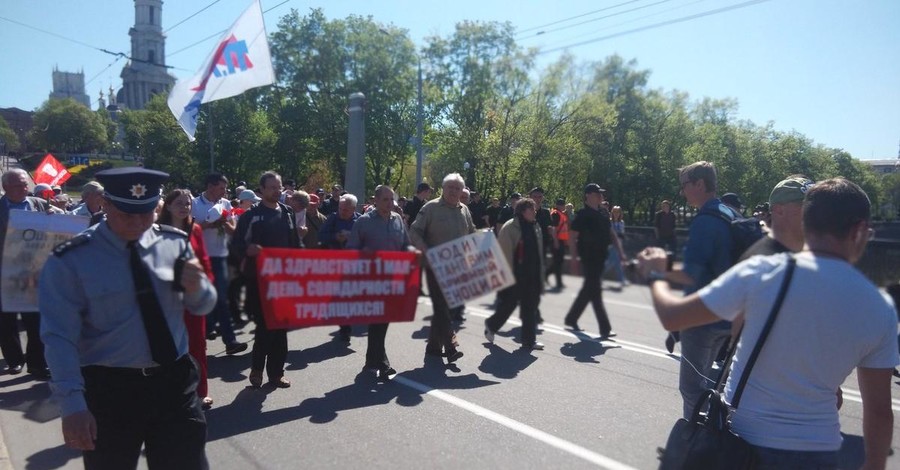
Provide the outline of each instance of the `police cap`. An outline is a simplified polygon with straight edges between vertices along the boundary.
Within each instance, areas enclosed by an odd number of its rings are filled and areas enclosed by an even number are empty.
[[[162,185],[170,176],[166,173],[139,167],[122,167],[99,172],[95,175],[97,179],[104,187],[104,196],[114,204],[118,210],[126,213],[135,214],[152,212],[157,207],[160,196]]]

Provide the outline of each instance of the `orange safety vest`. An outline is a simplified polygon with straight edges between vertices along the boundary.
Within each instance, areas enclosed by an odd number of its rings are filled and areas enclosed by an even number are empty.
[[[567,214],[563,211],[559,211],[555,208],[551,210],[551,217],[554,213],[559,214],[560,222],[556,229],[557,236],[558,240],[563,241],[569,241],[569,229],[568,218]]]

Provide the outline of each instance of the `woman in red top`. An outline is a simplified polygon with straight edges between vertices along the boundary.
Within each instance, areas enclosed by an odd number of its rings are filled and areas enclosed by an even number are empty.
[[[186,189],[174,189],[165,198],[158,222],[178,228],[188,233],[191,246],[196,256],[203,266],[209,279],[213,283],[213,274],[208,256],[205,247],[202,230],[199,225],[195,224],[191,215],[191,206],[192,194]],[[213,400],[208,393],[206,346],[206,323],[205,316],[196,316],[184,311],[184,318],[188,334],[189,348],[189,353],[197,361],[199,372],[199,383],[197,389],[197,393],[202,400],[203,407],[207,409],[212,406]]]

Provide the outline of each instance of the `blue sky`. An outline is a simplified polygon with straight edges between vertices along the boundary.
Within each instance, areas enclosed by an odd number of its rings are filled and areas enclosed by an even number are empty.
[[[637,61],[640,68],[651,70],[650,87],[687,91],[692,97],[735,98],[740,104],[738,116],[761,125],[770,121],[781,131],[795,130],[829,147],[843,148],[858,158],[897,158],[900,135],[900,0],[770,0],[712,15],[587,44],[569,49],[580,61],[596,61],[614,53]],[[495,0],[436,2],[404,0],[331,0],[325,4],[301,0],[262,0],[268,31],[276,29],[278,18],[294,8],[304,12],[320,6],[329,18],[342,18],[350,14],[371,15],[377,21],[408,29],[413,40],[421,44],[427,35],[449,35],[461,20],[509,21],[522,30],[608,7],[606,11],[542,29],[547,30],[595,19],[583,25],[538,35],[522,33],[519,44],[549,49],[744,3],[746,0]],[[0,107],[38,108],[52,90],[51,72],[55,66],[65,71],[84,70],[91,99],[96,103],[99,91],[121,86],[122,59],[107,69],[115,57],[0,19],[0,38],[5,58],[0,74]],[[113,51],[131,52],[128,31],[135,17],[132,0],[2,0],[0,16]],[[177,78],[186,78],[194,73],[214,45],[214,38],[178,53],[174,52],[224,29],[250,4],[250,0],[219,0],[211,7],[167,32],[167,61]],[[168,28],[216,0],[168,0],[163,7],[163,29]],[[539,64],[544,66],[563,52],[542,54]]]

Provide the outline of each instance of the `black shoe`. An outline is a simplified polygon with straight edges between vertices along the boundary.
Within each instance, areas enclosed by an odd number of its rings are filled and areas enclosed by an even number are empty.
[[[389,381],[393,375],[396,375],[396,370],[390,367],[384,369],[380,369],[376,372],[376,376],[379,381]]]
[[[10,375],[16,375],[22,372],[23,370],[23,365],[15,365],[13,366],[8,366],[5,370],[6,373]]]
[[[219,335],[215,332],[214,332],[207,333],[206,338],[206,339],[210,341],[215,340],[218,336]]]
[[[673,353],[676,341],[675,340],[674,336],[670,334],[671,335],[668,335],[665,341],[665,346],[667,350],[670,354]],[[895,371],[895,376],[896,374],[896,369]]]
[[[49,380],[51,377],[50,369],[45,367],[41,368],[33,369],[29,368],[28,373],[38,380]]]
[[[616,337],[617,335],[617,333],[613,331],[610,331],[606,333],[601,333],[600,338],[600,339],[604,339]]]
[[[246,351],[248,347],[247,343],[236,342],[226,346],[226,350],[225,351],[227,355],[234,355]]]
[[[427,347],[426,346],[425,354],[429,356],[438,357],[445,357],[445,354],[439,349],[435,349]]]
[[[542,350],[546,349],[544,344],[539,342],[536,342],[532,344],[526,344],[521,347],[521,349],[528,351],[533,350]]]
[[[582,331],[582,329],[578,326],[576,322],[569,322],[567,321],[563,324],[568,328],[575,331]]]
[[[462,351],[457,350],[452,353],[448,353],[447,360],[448,363],[454,363],[464,355]]]
[[[893,376],[899,378],[900,378],[900,370],[899,372],[897,368],[894,368],[893,372]]]

